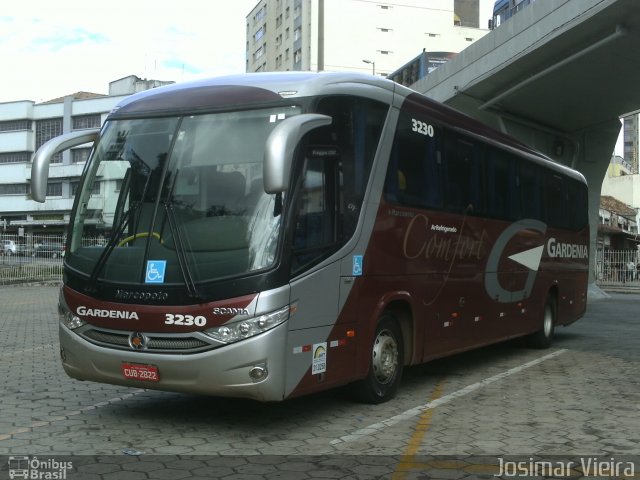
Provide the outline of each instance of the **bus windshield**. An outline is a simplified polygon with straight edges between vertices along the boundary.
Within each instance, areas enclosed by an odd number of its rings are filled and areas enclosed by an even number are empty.
[[[285,107],[177,117],[111,120],[104,125],[100,140],[86,166],[80,191],[77,195],[66,262],[70,268],[87,275],[93,280],[131,284],[139,283],[190,284],[245,274],[270,267],[274,262],[281,222],[274,196],[265,193],[262,180],[264,144],[269,134],[281,120],[300,113],[299,107]]]

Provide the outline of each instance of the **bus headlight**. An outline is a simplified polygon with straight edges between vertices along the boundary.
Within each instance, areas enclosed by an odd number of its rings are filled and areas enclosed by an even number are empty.
[[[273,328],[285,322],[289,317],[290,306],[288,306],[273,312],[249,319],[242,320],[206,330],[203,332],[216,340],[227,344],[232,343],[260,334]]]
[[[72,330],[76,329],[86,324],[86,322],[72,312],[70,310],[67,305],[61,292],[59,296],[58,310],[59,318],[60,322],[64,324],[68,328]]]

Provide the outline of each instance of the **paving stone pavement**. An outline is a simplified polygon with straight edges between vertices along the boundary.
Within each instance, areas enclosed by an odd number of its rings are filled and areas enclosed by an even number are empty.
[[[245,400],[212,398],[80,382],[66,377],[58,360],[57,325],[57,288],[53,286],[0,287],[0,378],[4,378],[0,403],[0,480],[26,471],[40,473],[40,478],[57,478],[54,472],[71,479],[135,479],[190,478],[261,479],[339,478],[343,479],[496,478],[501,465],[550,466],[539,462],[553,463],[558,478],[580,478],[585,473],[605,473],[599,478],[638,478],[640,451],[640,356],[638,352],[640,295],[617,294],[589,305],[587,316],[569,328],[558,330],[555,344],[550,350],[529,350],[517,340],[406,369],[398,398],[376,407],[352,402],[341,389],[280,403],[263,404]],[[591,471],[581,472],[581,463],[590,459]],[[570,461],[573,469],[562,470]]]

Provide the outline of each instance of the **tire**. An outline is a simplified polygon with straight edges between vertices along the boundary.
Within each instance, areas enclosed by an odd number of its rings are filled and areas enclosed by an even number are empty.
[[[557,317],[557,308],[555,299],[551,294],[547,299],[543,312],[542,323],[541,329],[527,337],[527,343],[531,348],[544,349],[549,348],[552,344]]]
[[[376,329],[371,347],[369,371],[365,378],[353,384],[353,392],[358,400],[372,404],[379,404],[389,400],[395,396],[402,376],[404,352],[402,335],[397,322],[391,314],[386,313],[381,316]]]

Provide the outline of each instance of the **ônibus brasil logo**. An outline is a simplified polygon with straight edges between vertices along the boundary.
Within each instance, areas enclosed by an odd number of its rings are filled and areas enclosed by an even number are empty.
[[[70,461],[64,461],[51,458],[42,460],[35,456],[31,458],[28,456],[9,456],[8,461],[9,479],[21,478],[26,479],[51,480],[65,480],[67,477],[67,471],[73,470],[73,463]]]

